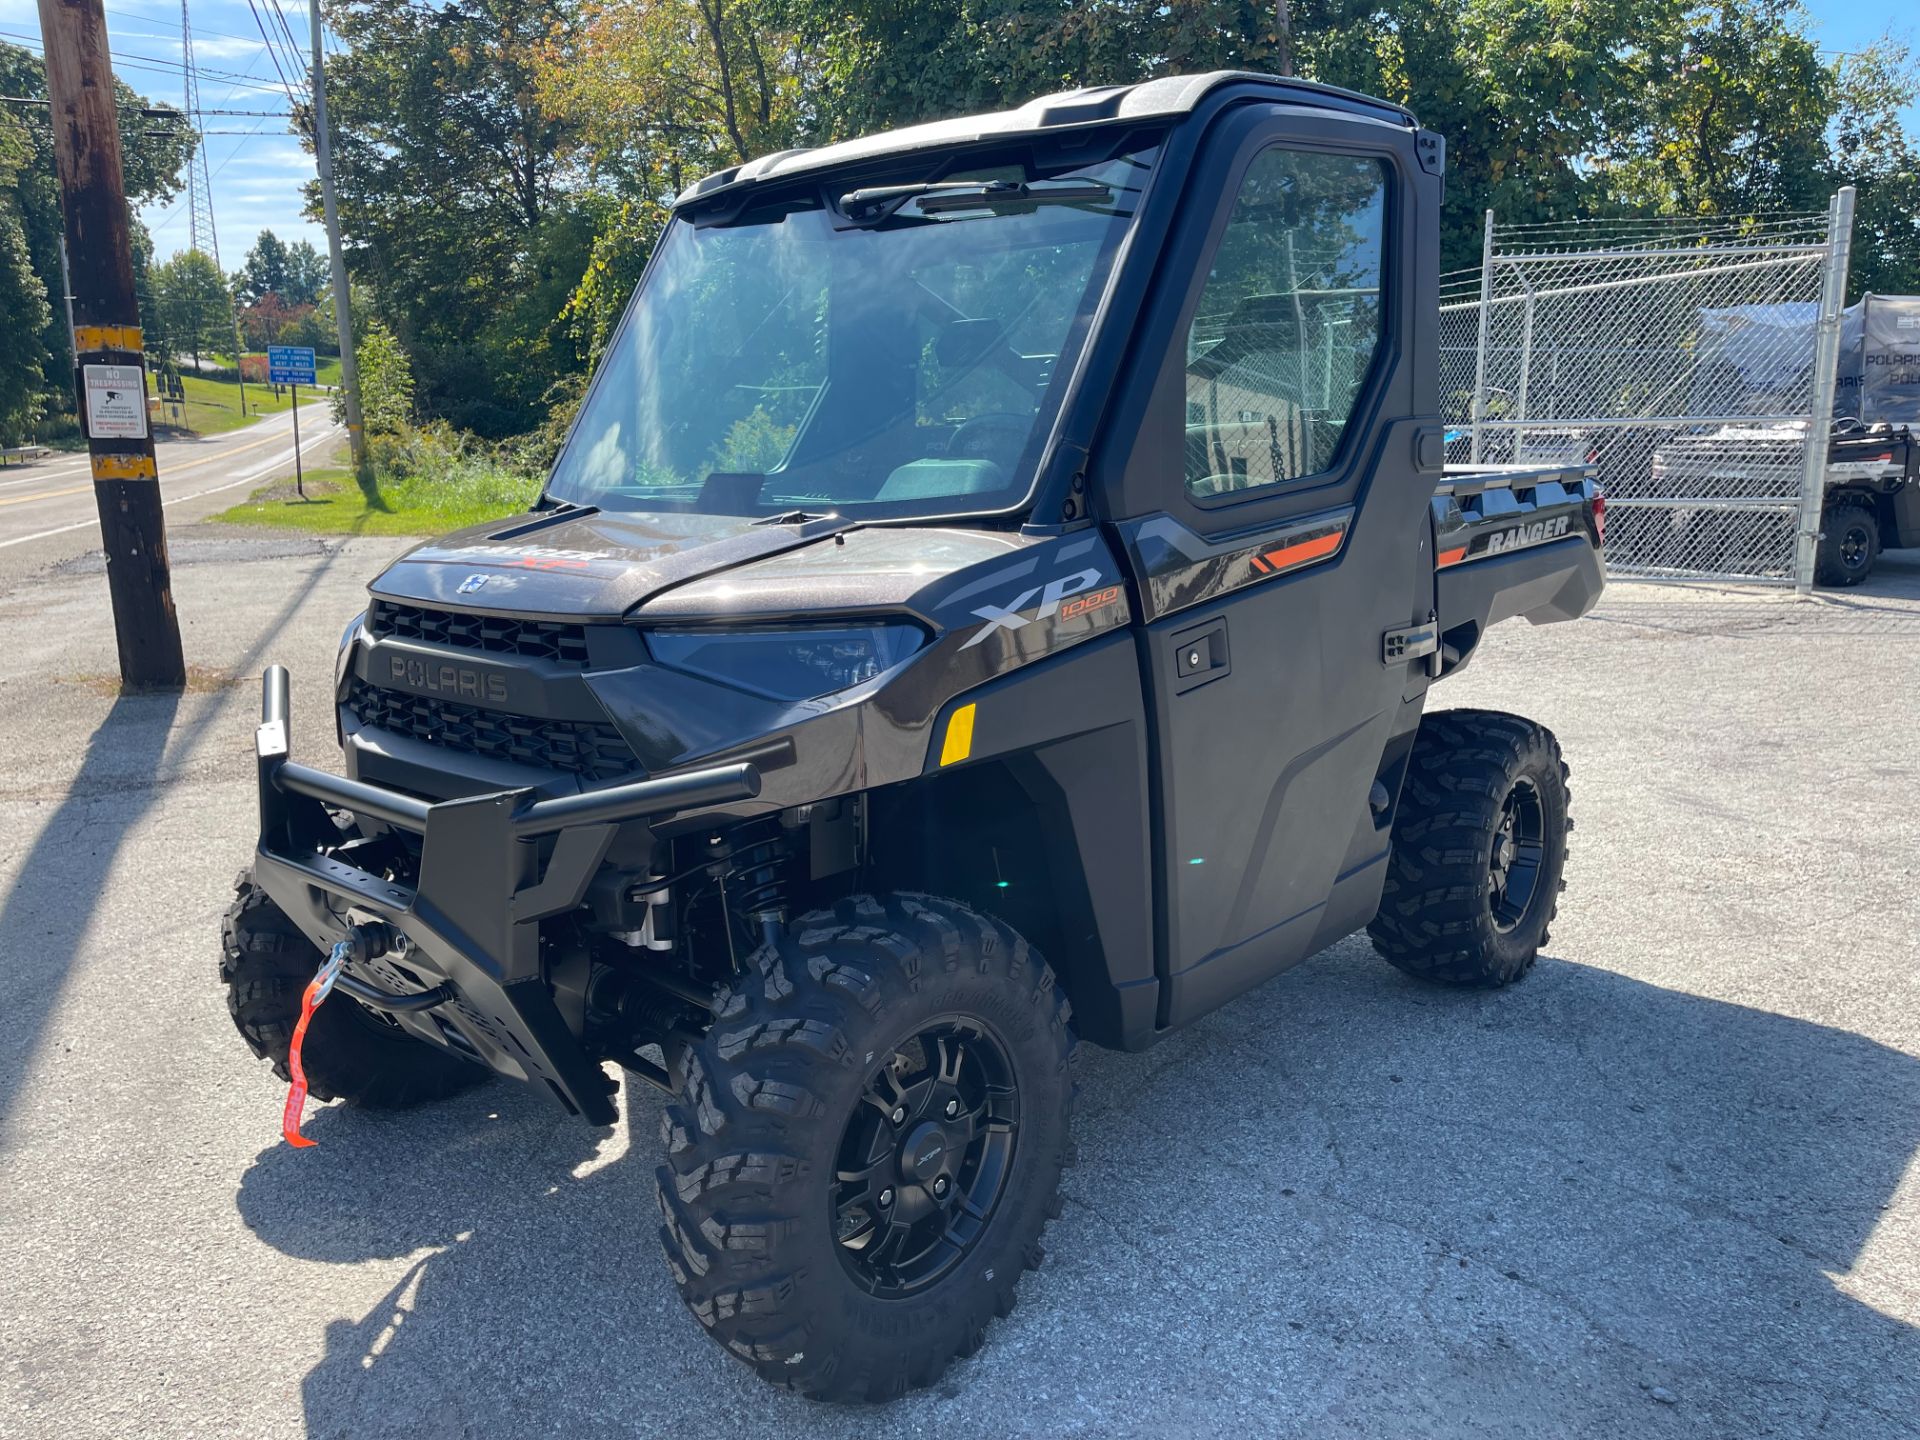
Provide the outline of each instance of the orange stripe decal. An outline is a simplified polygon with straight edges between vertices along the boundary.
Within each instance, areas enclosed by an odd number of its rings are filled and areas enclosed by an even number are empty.
[[[1461,562],[1467,554],[1467,546],[1440,552],[1437,558],[1438,567],[1447,567]]]
[[[1261,558],[1276,569],[1288,568],[1331,554],[1338,550],[1344,538],[1344,528],[1324,535],[1286,545],[1264,553]]]

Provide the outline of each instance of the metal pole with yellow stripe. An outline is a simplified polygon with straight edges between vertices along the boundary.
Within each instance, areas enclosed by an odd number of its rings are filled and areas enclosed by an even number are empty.
[[[101,0],[39,0],[49,101],[71,279],[75,381],[80,420],[87,434],[123,683],[131,688],[180,688],[185,679],[180,633],[171,593],[169,562],[152,435],[148,424],[143,346],[134,283],[112,72]]]

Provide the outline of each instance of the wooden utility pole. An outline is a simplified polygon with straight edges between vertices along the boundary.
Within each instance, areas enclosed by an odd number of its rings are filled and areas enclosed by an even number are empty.
[[[135,688],[180,688],[186,678],[174,604],[154,446],[147,418],[143,345],[134,281],[112,74],[102,0],[39,0],[47,85],[71,279],[76,395],[88,442],[124,685]]]
[[[310,0],[312,62],[310,82],[313,107],[316,164],[322,191],[324,220],[329,242],[331,274],[341,365],[341,384],[353,467],[364,485],[369,478],[356,356],[353,345],[349,284],[340,235],[325,94],[323,55],[323,28],[320,0]]]

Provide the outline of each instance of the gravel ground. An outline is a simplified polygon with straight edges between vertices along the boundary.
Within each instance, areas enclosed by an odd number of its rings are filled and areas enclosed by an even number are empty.
[[[328,764],[331,726],[320,702],[339,628],[396,542],[229,537],[187,527],[175,536],[176,592],[199,682],[185,697],[115,699],[100,566],[82,556],[0,594],[0,1124],[0,1435],[494,1435],[716,1433],[735,1435],[1888,1436],[1920,1432],[1920,934],[1915,933],[1920,777],[1911,722],[1920,685],[1920,560],[1893,564],[1875,593],[1801,604],[1777,595],[1615,586],[1598,616],[1571,627],[1502,626],[1440,701],[1519,709],[1556,729],[1573,767],[1575,854],[1549,955],[1520,987],[1491,997],[1424,989],[1346,941],[1142,1056],[1089,1053],[1067,1207],[1013,1316],[936,1390],[875,1411],[825,1408],[768,1391],[706,1340],[675,1298],[656,1249],[652,1183],[658,1099],[629,1088],[621,1126],[593,1132],[508,1083],[400,1119],[318,1112],[311,1153],[277,1143],[280,1089],[231,1032],[214,974],[216,920],[252,841],[253,676],[271,659],[295,670],[296,755]]]

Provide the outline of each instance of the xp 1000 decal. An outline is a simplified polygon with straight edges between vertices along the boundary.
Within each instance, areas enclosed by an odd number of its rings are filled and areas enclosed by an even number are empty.
[[[964,650],[977,645],[999,630],[1018,630],[1034,622],[1054,617],[1071,618],[1120,601],[1122,594],[1121,586],[1107,586],[1090,595],[1085,593],[1102,586],[1102,575],[1097,569],[1086,568],[1023,590],[1006,606],[990,604],[975,607],[971,613],[986,622],[960,648]],[[1023,613],[1033,606],[1031,614]]]

